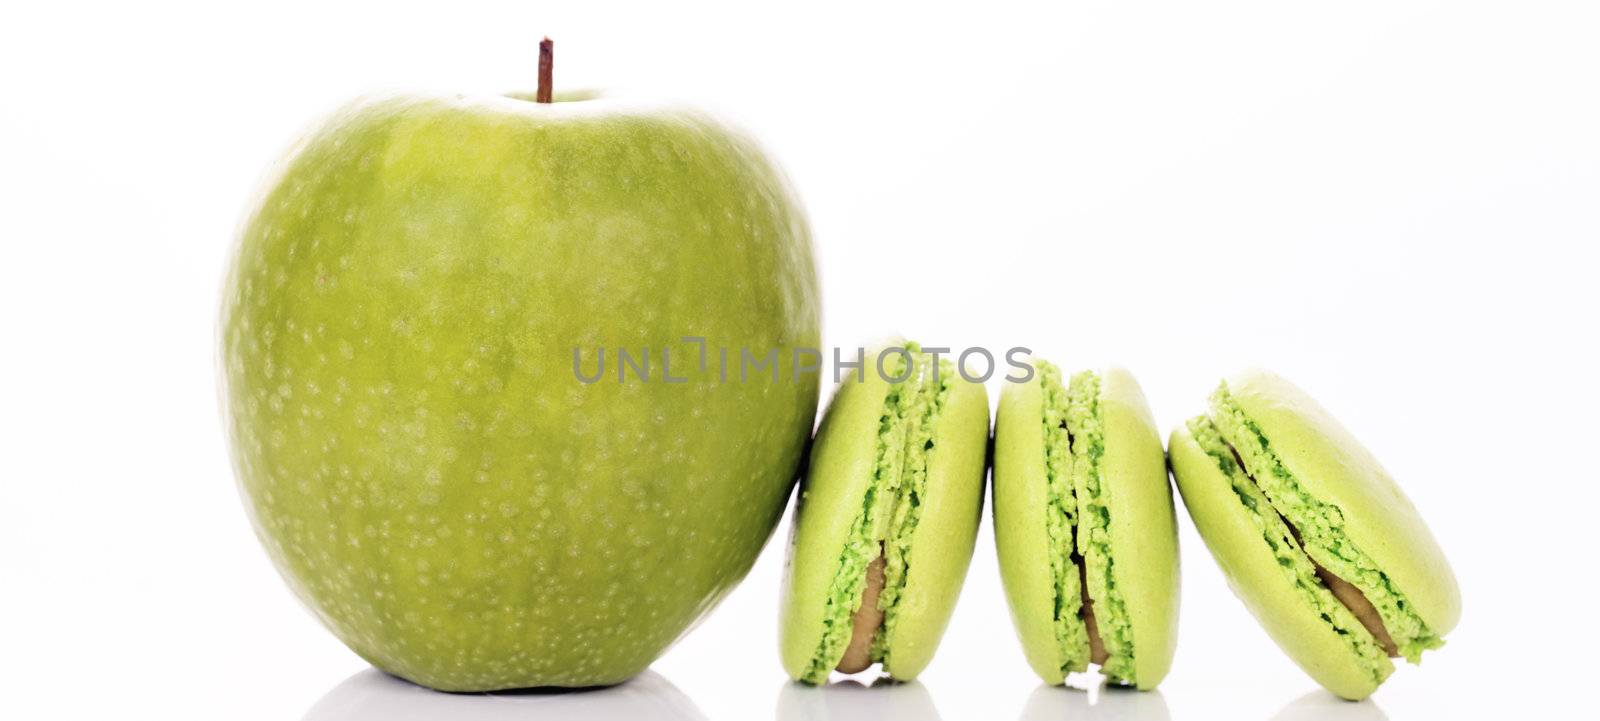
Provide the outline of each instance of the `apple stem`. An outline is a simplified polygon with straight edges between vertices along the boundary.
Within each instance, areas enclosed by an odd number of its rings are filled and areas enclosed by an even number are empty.
[[[553,49],[553,41],[546,36],[539,44],[538,85],[535,98],[538,103],[552,103]]]

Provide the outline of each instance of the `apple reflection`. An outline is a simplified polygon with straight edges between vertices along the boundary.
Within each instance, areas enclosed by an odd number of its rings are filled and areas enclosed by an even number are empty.
[[[918,682],[897,683],[884,678],[868,685],[854,680],[844,680],[817,687],[787,681],[779,692],[776,721],[939,721],[940,717],[926,688]]]
[[[1355,702],[1343,700],[1324,690],[1318,690],[1306,694],[1289,703],[1272,717],[1272,721],[1387,721],[1388,717],[1371,699]]]
[[[1088,688],[1042,685],[1031,694],[1019,721],[1059,721],[1063,719],[1083,719],[1093,721],[1115,721],[1128,720],[1151,721],[1170,721],[1171,716],[1165,701],[1159,690],[1142,691],[1115,686],[1097,684]]]
[[[371,668],[353,675],[322,697],[303,717],[304,721],[415,721],[447,719],[454,721],[494,721],[583,718],[587,721],[658,719],[669,721],[704,721],[705,717],[687,696],[659,674],[648,671],[625,683],[609,688],[577,690],[536,690],[497,692],[490,694],[451,694],[428,690]]]

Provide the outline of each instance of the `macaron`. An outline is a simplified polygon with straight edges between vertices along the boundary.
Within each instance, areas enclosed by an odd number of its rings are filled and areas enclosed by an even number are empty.
[[[1151,690],[1168,672],[1175,651],[1179,585],[1179,568],[1173,500],[1159,434],[1140,386],[1127,371],[1115,368],[1077,373],[1068,378],[1052,363],[1035,360],[1033,378],[1004,387],[998,409],[994,441],[993,510],[998,561],[1013,621],[1029,665],[1048,684],[1061,684],[1069,672],[1084,671],[1096,663],[1109,682]]]
[[[793,522],[780,613],[780,656],[790,677],[808,684],[824,684],[832,672],[857,673],[879,663],[883,672],[896,680],[913,680],[930,662],[951,615],[970,562],[981,513],[989,424],[987,395],[982,384],[966,381],[949,359],[935,357],[912,343],[880,349],[840,382],[815,437],[807,473],[800,485]]]
[[[1211,396],[1208,412],[1176,428],[1169,441],[1170,463],[1186,508],[1231,587],[1284,652],[1315,680],[1337,696],[1354,700],[1367,697],[1393,672],[1392,656],[1418,663],[1424,651],[1439,648],[1461,615],[1459,589],[1445,555],[1410,501],[1370,452],[1305,392],[1271,372],[1250,371],[1225,379]]]

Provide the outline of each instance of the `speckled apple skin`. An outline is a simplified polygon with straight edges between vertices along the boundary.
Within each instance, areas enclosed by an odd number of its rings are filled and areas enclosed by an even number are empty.
[[[819,345],[818,294],[806,221],[784,178],[750,141],[694,111],[591,100],[540,105],[510,98],[393,97],[360,101],[334,114],[290,151],[247,216],[226,281],[220,331],[225,407],[238,480],[260,540],[296,594],[354,651],[383,670],[432,688],[456,691],[616,684],[642,671],[746,574],[781,513],[811,429],[817,401],[817,374],[792,374],[793,348]],[[651,380],[618,382],[614,350],[651,348]],[[740,378],[736,348],[779,351],[780,379],[764,371]],[[604,379],[583,384],[573,370],[574,347],[591,375],[601,346],[607,354]],[[661,378],[661,347],[671,346],[671,373],[688,381],[670,384]],[[705,337],[709,346],[705,370],[685,336]],[[723,383],[717,347],[735,349]]]

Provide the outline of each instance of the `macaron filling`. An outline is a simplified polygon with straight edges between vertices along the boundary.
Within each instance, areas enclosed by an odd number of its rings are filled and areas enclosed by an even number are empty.
[[[1046,473],[1048,486],[1047,533],[1052,548],[1051,569],[1055,584],[1054,624],[1063,673],[1086,670],[1088,662],[1099,663],[1105,676],[1117,682],[1134,683],[1133,630],[1124,601],[1116,586],[1109,534],[1111,511],[1106,501],[1103,479],[1104,434],[1100,411],[1100,378],[1093,372],[1080,372],[1064,384],[1058,367],[1040,361],[1045,430]]]
[[[1423,651],[1439,648],[1444,642],[1409,605],[1403,592],[1343,531],[1343,513],[1338,507],[1315,498],[1299,483],[1272,448],[1263,430],[1237,405],[1224,382],[1211,396],[1211,417],[1221,441],[1235,454],[1245,473],[1296,535],[1297,544],[1318,567],[1354,588],[1372,606],[1398,654],[1417,664]]]
[[[1083,571],[1079,565],[1075,539],[1078,506],[1072,480],[1071,438],[1067,420],[1070,401],[1058,367],[1041,360],[1038,364],[1042,391],[1047,489],[1046,529],[1050,547],[1049,559],[1055,592],[1053,610],[1054,629],[1063,673],[1086,670],[1091,654],[1088,632],[1082,613],[1087,597]]]
[[[1100,663],[1102,673],[1112,680],[1134,684],[1133,634],[1125,602],[1115,582],[1113,557],[1110,546],[1110,510],[1104,490],[1101,462],[1105,449],[1100,409],[1100,379],[1094,372],[1085,371],[1074,375],[1069,383],[1067,420],[1073,463],[1073,485],[1079,508],[1075,537],[1078,553],[1082,560],[1087,593],[1093,620],[1088,632],[1096,635],[1104,652],[1091,659]]]
[[[934,449],[934,430],[955,373],[953,364],[941,361],[936,374],[931,360],[914,344],[907,344],[905,354],[894,352],[885,357],[884,372],[893,382],[885,398],[879,426],[873,475],[832,583],[824,617],[824,635],[802,680],[815,684],[824,683],[833,669],[856,673],[872,663],[888,663],[890,642],[897,619],[896,610],[912,560],[912,543],[926,489],[928,465]],[[881,585],[874,575],[881,571]]]
[[[1209,418],[1201,416],[1189,420],[1186,425],[1195,441],[1215,462],[1274,555],[1283,574],[1291,580],[1303,601],[1323,619],[1349,646],[1376,684],[1387,678],[1394,668],[1385,649],[1345,603],[1335,596],[1318,572],[1318,568],[1300,544],[1294,531],[1270,502],[1266,495],[1246,471],[1235,452]]]

